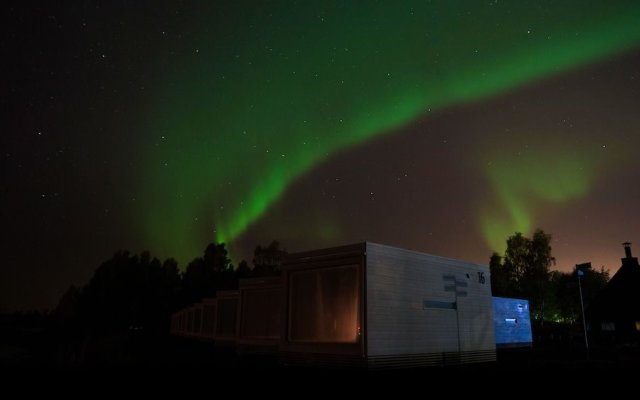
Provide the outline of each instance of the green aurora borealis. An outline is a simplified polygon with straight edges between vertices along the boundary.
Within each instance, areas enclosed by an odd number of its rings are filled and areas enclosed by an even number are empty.
[[[230,242],[242,234],[281,198],[291,183],[338,152],[373,139],[445,107],[484,99],[635,47],[640,41],[640,2],[462,2],[418,2],[329,5],[312,3],[245,5],[211,5],[192,12],[191,34],[183,39],[193,44],[180,62],[159,66],[160,82],[146,116],[145,133],[150,141],[158,143],[141,174],[145,185],[146,215],[141,218],[151,249],[165,256],[172,255],[184,262],[200,252],[207,241]],[[534,226],[537,208],[546,202],[562,202],[586,194],[599,166],[590,153],[579,149],[570,157],[546,153],[545,159],[563,161],[536,162],[546,150],[535,147],[521,158],[503,156],[478,166],[493,185],[495,204],[477,204],[478,227],[488,246],[495,249],[514,231],[529,232]]]
[[[484,204],[479,215],[479,219],[483,237],[490,247],[497,250],[501,249],[506,238],[514,232],[530,232],[535,229],[534,218],[539,204],[554,202],[564,202],[586,194],[596,175],[597,167],[605,162],[604,158],[583,149],[579,151],[571,151],[568,145],[557,145],[553,148],[529,148],[526,152],[513,156],[504,155],[492,158],[496,161],[486,163],[486,175],[492,183],[498,198],[496,204]],[[545,162],[541,163],[542,158]]]
[[[176,258],[182,270],[213,241],[226,241],[235,266],[256,248],[275,239],[292,252],[370,241],[486,265],[492,250],[503,251],[506,237],[517,230],[528,236],[538,227],[552,234],[556,269],[570,272],[577,263],[589,262],[615,272],[624,253],[619,243],[640,241],[640,112],[640,1],[442,1],[366,2],[245,0],[142,2],[9,2],[3,3],[3,126],[0,142],[3,169],[1,189],[4,263],[0,271],[0,311],[53,309],[71,283],[80,288],[115,251],[145,252],[157,259]]]

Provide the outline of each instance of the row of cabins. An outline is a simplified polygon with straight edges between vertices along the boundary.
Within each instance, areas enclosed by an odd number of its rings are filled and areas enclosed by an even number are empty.
[[[171,334],[206,341],[213,341],[221,345],[237,345],[245,352],[271,352],[276,349],[280,334],[282,279],[278,277],[241,279],[239,290],[221,291],[217,292],[216,298],[207,298],[192,306],[181,310],[171,316]]]
[[[183,309],[171,316],[171,333],[175,335],[210,341],[215,340],[222,343],[226,342],[235,343],[236,338],[238,315],[239,291],[219,291],[216,298],[210,298],[204,299],[199,303],[187,308]]]
[[[239,353],[276,353],[285,364],[348,365],[377,368],[456,364],[460,363],[494,361],[496,356],[496,337],[500,342],[502,335],[496,335],[496,329],[529,333],[517,337],[530,344],[530,327],[522,323],[530,321],[527,301],[511,300],[499,301],[501,312],[493,313],[495,300],[491,295],[489,268],[485,266],[377,244],[366,242],[358,244],[290,255],[282,268],[282,275],[278,277],[245,279],[240,281],[239,291],[219,291],[215,299],[207,299],[172,316],[171,329],[173,334],[213,341],[217,344],[234,344]],[[504,344],[519,345],[512,335],[507,335]]]

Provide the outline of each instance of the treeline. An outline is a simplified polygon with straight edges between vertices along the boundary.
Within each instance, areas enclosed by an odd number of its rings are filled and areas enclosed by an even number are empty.
[[[575,269],[571,272],[552,271],[550,266],[555,265],[555,260],[552,255],[551,236],[538,228],[530,239],[517,232],[508,238],[506,243],[507,247],[503,257],[496,253],[492,255],[490,260],[492,291],[494,296],[522,298],[529,300],[532,320],[539,324],[548,321],[566,323],[573,323],[581,318],[581,310],[578,277]],[[602,267],[597,270],[589,269],[584,271],[581,282],[585,308],[609,280],[609,272]]]
[[[131,334],[145,339],[140,341],[149,343],[168,334],[170,315],[177,310],[207,297],[215,296],[217,290],[236,289],[240,278],[277,275],[286,253],[276,240],[266,247],[256,246],[252,266],[244,260],[236,267],[232,265],[225,244],[213,243],[207,246],[203,255],[192,260],[182,273],[179,269],[176,260],[171,258],[161,261],[146,251],[138,255],[123,251],[118,252],[98,267],[90,281],[82,288],[70,287],[62,297],[53,315],[60,356],[67,363],[83,363],[94,357],[118,357],[109,353],[109,343],[119,343],[113,349],[120,351],[122,342],[130,341]],[[99,364],[105,360],[95,360]]]

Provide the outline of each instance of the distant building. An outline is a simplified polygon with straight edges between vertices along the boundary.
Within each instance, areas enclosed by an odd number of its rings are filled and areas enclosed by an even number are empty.
[[[632,257],[630,243],[623,243],[625,251],[625,258],[622,258],[622,266],[605,287],[591,303],[587,311],[586,319],[589,325],[589,330],[593,340],[597,342],[634,343],[640,343],[640,266],[636,257]]]
[[[533,342],[529,308],[529,304],[527,300],[523,299],[518,299],[497,297],[493,297],[493,317],[495,330],[496,346],[498,348],[531,347]]]

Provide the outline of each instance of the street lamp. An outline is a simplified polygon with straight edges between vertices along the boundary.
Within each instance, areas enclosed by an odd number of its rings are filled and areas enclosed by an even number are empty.
[[[591,263],[576,264],[576,271],[578,278],[578,282],[581,308],[583,325],[585,346],[586,354],[588,360],[589,358],[589,347],[587,333],[586,323],[583,298],[581,286],[581,277],[585,275],[585,270],[591,269]]]

